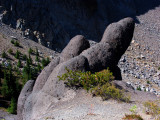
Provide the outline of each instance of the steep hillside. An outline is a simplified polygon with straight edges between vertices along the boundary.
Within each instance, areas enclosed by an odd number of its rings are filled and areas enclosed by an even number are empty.
[[[0,0],[0,8],[1,18],[3,22],[13,27],[14,28],[19,29],[23,31],[23,35],[32,39],[52,49],[56,47],[63,48],[65,47],[71,38],[78,34],[83,34],[87,39],[91,39],[95,41],[100,41],[103,32],[108,24],[114,21],[116,21],[127,16],[131,16],[136,17],[134,16],[142,14],[149,9],[156,7],[160,2],[159,0],[113,0],[63,0],[8,0]]]

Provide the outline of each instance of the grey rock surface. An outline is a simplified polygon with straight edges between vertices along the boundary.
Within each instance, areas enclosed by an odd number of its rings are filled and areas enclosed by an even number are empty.
[[[20,94],[18,99],[17,110],[17,118],[18,120],[22,120],[24,114],[23,113],[25,102],[28,97],[32,92],[35,81],[33,80],[29,80],[25,85],[22,90]]]
[[[44,116],[50,114],[54,119],[54,114],[57,120],[59,119],[68,118],[63,115],[59,117],[60,113],[61,113],[66,114],[68,111],[64,113],[64,107],[68,106],[68,107],[73,105],[73,108],[76,108],[75,103],[79,102],[82,106],[79,106],[81,110],[81,111],[85,110],[82,104],[84,104],[88,105],[88,104],[84,98],[82,101],[76,99],[80,99],[80,95],[83,98],[86,96],[80,92],[82,90],[77,90],[69,88],[65,86],[64,81],[59,81],[58,75],[59,76],[60,76],[66,72],[66,67],[71,70],[76,71],[76,70],[80,70],[83,72],[88,71],[97,72],[95,71],[100,71],[107,68],[108,67],[113,69],[116,68],[115,71],[118,70],[117,63],[121,56],[116,54],[118,54],[118,49],[121,53],[124,53],[120,51],[122,51],[128,47],[126,43],[127,40],[129,44],[131,40],[132,34],[128,34],[128,32],[129,28],[125,27],[128,26],[128,25],[133,22],[125,22],[128,19],[132,21],[131,17],[126,19],[124,19],[119,23],[123,22],[122,26],[123,35],[126,36],[123,34],[127,34],[130,36],[125,39],[122,37],[117,40],[115,40],[111,43],[117,44],[114,47],[112,44],[105,42],[101,42],[96,44],[89,48],[89,42],[85,40],[83,36],[77,36],[71,40],[69,44],[58,58],[56,62],[51,61],[51,64],[44,69],[46,70],[41,73],[39,80],[35,85],[35,89],[27,98],[24,104],[23,115],[21,112],[20,115],[24,117],[22,118],[25,120],[38,120],[42,118],[44,119],[43,115]],[[73,117],[83,116],[85,114],[82,112],[80,114],[73,113]],[[126,85],[125,83],[120,83],[122,84],[117,83],[117,85],[122,86],[122,87]],[[130,28],[133,33],[134,27],[134,22],[132,27],[131,25]],[[135,90],[128,91],[133,93],[137,98],[136,101],[138,98],[133,91]],[[74,46],[81,41],[80,43],[82,43],[76,47]],[[100,107],[101,109],[101,105],[96,103],[99,109]],[[124,89],[128,90],[130,88],[124,87]],[[96,102],[97,97],[96,99],[95,97],[95,101],[93,99],[93,103]],[[87,98],[90,99],[92,102],[92,98]],[[123,47],[123,41],[125,45]],[[138,93],[139,96],[142,93]],[[114,24],[120,24],[118,23],[120,22],[116,23]],[[62,62],[60,64],[61,58]],[[68,117],[71,115],[69,113]],[[150,94],[149,97],[147,98],[150,98]],[[76,49],[78,47],[77,51]],[[45,72],[48,71],[48,73]],[[44,78],[43,76],[44,73]],[[42,80],[42,85],[41,83]]]
[[[60,59],[60,57],[55,58],[57,59],[51,61],[48,66],[45,67],[37,78],[33,89],[33,92],[37,92],[42,89],[42,88],[50,75],[54,69],[59,63]]]
[[[112,48],[115,53],[114,53],[116,56],[117,60],[115,59],[116,64],[117,64],[119,60],[124,53],[127,49],[130,44],[131,41],[133,36],[135,24],[133,19],[131,18],[126,18],[119,21],[120,22],[110,24],[106,29],[102,38],[101,42],[104,43],[109,43],[110,46],[112,46]]]
[[[78,36],[73,37],[70,41],[68,45],[65,47],[60,56],[60,63],[64,62],[79,55],[80,53],[86,49],[88,49],[90,46],[89,41],[84,38],[84,36],[80,35],[76,35]]]
[[[75,97],[76,93],[74,90],[71,90],[66,87],[63,81],[58,81],[60,80],[56,77],[59,76],[66,72],[66,66],[68,69],[75,70],[87,71],[89,66],[88,63],[87,59],[83,56],[77,56],[77,57],[62,63],[57,66],[53,71],[47,80],[45,84],[42,89],[37,93],[34,92],[30,95],[25,103],[24,111],[25,111],[23,118],[24,119],[30,120],[34,119],[38,119],[41,115],[46,114],[48,109],[52,109],[49,107],[53,106],[56,106],[61,102],[69,101]]]

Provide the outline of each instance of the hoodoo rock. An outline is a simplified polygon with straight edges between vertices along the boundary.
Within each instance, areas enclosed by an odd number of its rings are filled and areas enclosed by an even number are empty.
[[[70,40],[69,44],[68,44],[62,52],[61,55],[60,59],[60,63],[64,62],[72,58],[77,56],[83,51],[86,49],[88,49],[90,46],[89,41],[84,38],[84,36],[80,35],[78,35],[76,36]]]
[[[29,80],[25,85],[22,90],[20,95],[19,95],[17,107],[17,111],[18,117],[17,115],[18,120],[23,120],[23,113],[25,102],[27,98],[32,92],[35,81],[33,80]]]
[[[94,46],[90,47],[89,42],[83,36],[79,35],[73,38],[60,55],[56,60],[51,62],[42,72],[37,79],[34,86],[33,92],[29,95],[25,97],[24,106],[19,105],[22,101],[18,101],[18,109],[22,112],[18,112],[18,116],[22,116],[23,120],[37,120],[44,116],[43,115],[47,114],[47,111],[51,111],[57,108],[61,103],[62,106],[67,104],[74,100],[80,93],[75,90],[69,88],[65,86],[64,82],[59,80],[57,76],[60,76],[66,72],[66,67],[69,69],[74,71],[79,70],[83,72],[88,71],[95,72],[100,71],[109,67],[113,72],[120,69],[117,68],[117,64],[122,55],[128,47],[130,43],[133,36],[134,26],[134,22],[132,18],[126,18],[118,22],[111,24],[106,30],[103,37],[102,41]],[[23,89],[21,93],[19,100],[23,94],[24,96],[25,94]],[[109,27],[113,25],[113,28]]]
[[[55,67],[59,64],[60,58],[61,57],[57,57],[55,60],[51,61],[47,67],[45,67],[37,78],[33,89],[34,92],[37,92],[42,89],[43,86],[52,72]]]
[[[101,43],[107,43],[111,45],[114,50],[113,50],[115,57],[115,64],[117,64],[120,58],[125,52],[130,44],[130,43],[132,39],[135,25],[133,19],[131,18],[126,18],[119,21],[120,22],[110,24],[106,29],[104,33],[103,37],[101,41]]]

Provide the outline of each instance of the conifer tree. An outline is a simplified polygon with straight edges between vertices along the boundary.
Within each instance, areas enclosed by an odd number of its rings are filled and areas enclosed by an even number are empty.
[[[19,58],[17,65],[17,67],[21,68],[22,66],[21,60]]]
[[[29,65],[32,65],[32,59],[29,53],[29,56],[28,61]]]
[[[2,58],[6,58],[7,56],[7,55],[3,50],[2,57]]]
[[[13,96],[11,99],[10,107],[8,108],[8,112],[12,114],[16,114],[17,107],[17,103],[15,98]]]
[[[29,47],[28,53],[29,55],[33,53],[33,50],[30,48]]]
[[[27,55],[24,54],[22,57],[23,60],[27,60]]]
[[[41,66],[38,62],[37,69],[39,73],[41,70]]]
[[[21,58],[20,57],[20,53],[17,49],[15,57],[17,59]]]
[[[35,61],[39,62],[39,58],[36,54],[36,57]]]
[[[5,68],[4,71],[4,79],[2,84],[1,93],[3,97],[7,97],[9,94],[9,84],[8,86],[9,83],[7,77],[7,72]]]
[[[36,56],[39,56],[39,53],[37,47],[36,50]]]

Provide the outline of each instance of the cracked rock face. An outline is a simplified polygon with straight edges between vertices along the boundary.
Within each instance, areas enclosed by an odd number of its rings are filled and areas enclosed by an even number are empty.
[[[41,118],[43,115],[47,114],[47,111],[50,110],[56,109],[58,106],[58,104],[64,105],[69,103],[77,97],[80,93],[74,90],[70,89],[66,87],[63,81],[59,81],[58,77],[66,72],[66,67],[71,70],[75,71],[77,70],[81,70],[82,72],[89,71],[93,72],[98,71],[100,71],[104,69],[107,69],[107,67],[110,67],[112,72],[114,72],[119,73],[115,70],[119,70],[117,67],[117,60],[118,62],[121,56],[120,55],[125,52],[125,50],[129,47],[125,44],[131,42],[133,36],[134,26],[134,22],[132,18],[127,18],[122,20],[121,19],[120,23],[122,22],[121,26],[123,29],[119,33],[123,32],[122,36],[128,36],[124,38],[122,37],[117,36],[109,38],[111,37],[105,32],[104,35],[106,36],[107,40],[111,38],[111,44],[102,40],[101,42],[91,47],[90,46],[88,41],[84,37],[79,35],[73,38],[67,46],[63,51],[61,55],[55,61],[51,61],[51,62],[42,72],[37,79],[34,86],[31,87],[27,81],[27,83],[23,89],[20,96],[18,103],[18,110],[21,110],[21,112],[18,112],[19,120],[32,120]],[[28,89],[33,88],[33,92],[29,91],[29,95],[27,90],[26,92],[27,87],[30,88]],[[111,27],[107,27],[106,31],[110,31]],[[24,99],[20,99],[27,94],[27,95],[24,102]],[[119,22],[115,23],[113,23],[119,25]],[[22,107],[21,103],[25,103]],[[117,45],[115,46],[111,45],[113,44]],[[114,28],[112,29],[116,29],[118,28]],[[116,30],[112,31],[116,32]],[[128,34],[131,33],[133,34]]]

